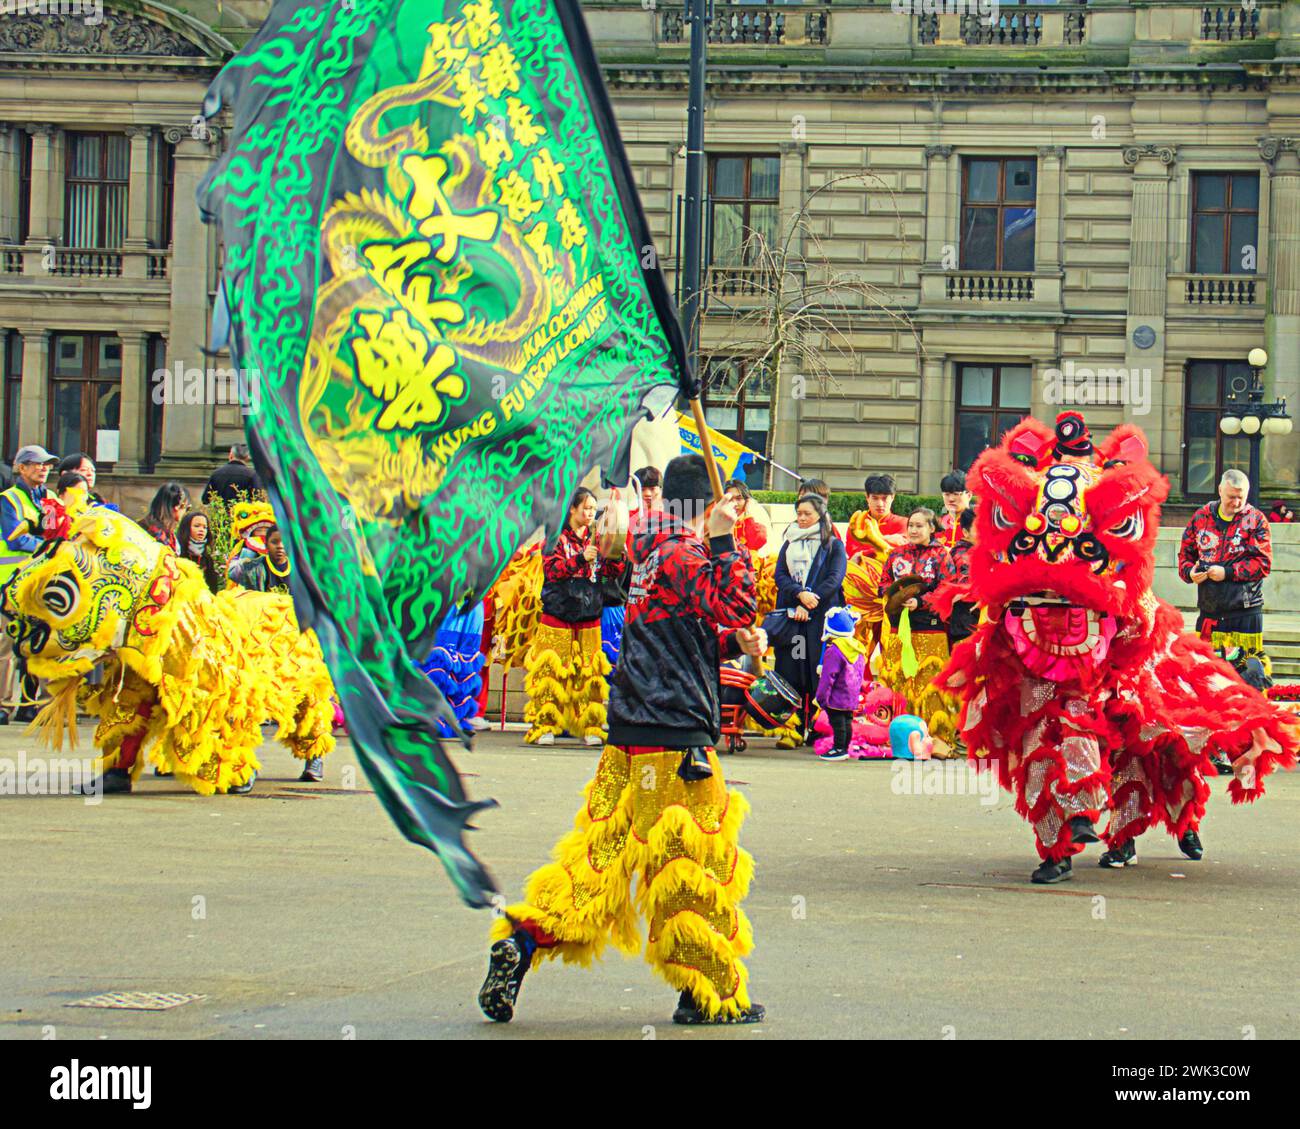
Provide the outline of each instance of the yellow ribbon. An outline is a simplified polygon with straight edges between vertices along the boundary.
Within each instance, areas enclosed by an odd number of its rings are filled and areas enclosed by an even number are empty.
[[[904,608],[901,613],[898,634],[901,645],[901,665],[904,675],[909,679],[915,678],[919,669],[918,659],[912,644],[909,609]]]

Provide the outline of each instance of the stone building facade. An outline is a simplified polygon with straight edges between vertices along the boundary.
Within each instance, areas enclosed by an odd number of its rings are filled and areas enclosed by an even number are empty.
[[[715,8],[705,135],[713,219],[710,301],[701,325],[701,355],[732,356],[754,331],[734,328],[747,309],[772,304],[732,233],[733,157],[750,161],[750,231],[767,224],[783,237],[797,212],[793,311],[801,285],[855,276],[876,287],[884,309],[826,310],[836,329],[817,336],[833,378],[819,382],[791,367],[746,400],[757,407],[773,388],[775,461],[843,488],[860,488],[864,471],[889,470],[903,489],[935,493],[942,474],[1027,410],[1049,418],[1074,400],[1100,430],[1129,418],[1144,428],[1176,494],[1204,497],[1225,465],[1246,464],[1246,441],[1221,438],[1214,406],[1250,384],[1249,350],[1266,348],[1265,399],[1300,394],[1300,4],[1094,3],[1083,5],[1004,5],[992,25],[951,11],[895,12],[903,3]],[[685,31],[679,5],[588,4],[589,17],[656,236],[673,266],[684,174]],[[1293,433],[1263,441],[1265,494],[1296,495],[1300,439]],[[720,427],[737,423],[735,393],[710,405]],[[742,422],[751,443],[764,437],[762,408]],[[777,198],[777,223],[752,202],[759,195]],[[753,161],[766,157],[760,192],[753,192]]]
[[[1249,380],[1248,351],[1266,348],[1265,398],[1300,393],[1300,4],[1275,0],[1216,6],[1176,0],[1002,6],[991,22],[929,1],[714,7],[705,141],[709,162],[709,295],[699,334],[710,372],[709,411],[717,427],[769,449],[776,463],[854,489],[868,470],[891,470],[903,490],[935,491],[940,475],[1026,411],[1048,416],[1077,400],[1100,431],[1127,418],[1142,424],[1176,493],[1198,497],[1246,448],[1217,431],[1218,405]],[[200,178],[220,152],[221,134],[196,118],[208,81],[265,14],[265,2],[194,3],[189,14],[146,1],[116,10],[110,1],[97,28],[68,17],[0,16],[0,328],[5,331],[4,455],[21,443],[76,444],[98,455],[115,490],[148,492],[161,475],[200,480],[240,430],[239,405],[208,382],[194,398],[192,372],[222,365],[204,356],[220,249],[191,203]],[[598,0],[583,4],[660,255],[675,285],[685,167],[686,36],[682,5],[661,0]],[[800,215],[785,264],[785,311],[802,311],[805,340],[824,357],[830,377],[819,377],[790,353],[778,373],[754,362],[768,340],[751,324],[773,279],[753,254],[753,232],[782,236]],[[1300,494],[1300,435],[1264,440],[1266,495]]]

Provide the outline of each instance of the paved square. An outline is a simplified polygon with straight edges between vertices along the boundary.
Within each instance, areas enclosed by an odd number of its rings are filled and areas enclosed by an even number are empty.
[[[764,1026],[703,1032],[670,1025],[675,996],[642,962],[613,955],[591,969],[548,964],[525,980],[517,1021],[503,1029],[483,1021],[474,1000],[486,966],[487,914],[462,907],[433,856],[404,842],[364,783],[347,741],[328,759],[324,786],[297,783],[297,763],[277,744],[263,745],[265,772],[250,797],[204,797],[147,773],[138,792],[91,805],[69,796],[0,796],[0,946],[0,1037],[140,1037],[772,1038],[1191,1037],[1295,1037],[1300,1027],[1294,981],[1300,782],[1293,773],[1270,777],[1267,797],[1252,807],[1231,807],[1218,779],[1203,830],[1205,861],[1187,862],[1163,832],[1142,837],[1137,867],[1114,873],[1096,868],[1099,846],[1077,859],[1074,881],[1050,889],[1029,886],[1033,840],[1003,794],[990,806],[974,795],[908,794],[890,764],[825,764],[754,741],[747,753],[722,760],[755,809],[741,836],[758,865],[747,909],[754,921],[753,995],[770,1009]],[[479,736],[476,750],[457,757],[474,795],[497,797],[502,808],[484,813],[472,841],[511,900],[571,821],[596,755],[573,745],[531,750],[512,732]],[[208,998],[163,1012],[64,1007],[92,995],[127,992],[191,993]],[[0,758],[38,755],[29,736],[0,728]]]

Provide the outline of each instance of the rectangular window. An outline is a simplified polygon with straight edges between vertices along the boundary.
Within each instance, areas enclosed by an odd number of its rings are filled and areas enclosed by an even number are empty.
[[[19,428],[21,405],[21,385],[23,350],[23,341],[19,332],[10,330],[5,335],[4,382],[4,450],[3,455],[6,465],[11,466],[19,448]]]
[[[1034,268],[1034,245],[1036,218],[1036,160],[1032,158],[965,158],[962,165],[961,269],[1016,272],[1031,272]]]
[[[18,230],[17,235],[19,243],[26,243],[30,233],[30,217],[33,139],[26,130],[20,130],[18,138],[19,166]]]
[[[757,368],[742,358],[708,358],[703,361],[703,403],[706,421],[710,427],[762,455],[766,454],[770,425],[771,377],[766,368]],[[746,482],[753,489],[764,489],[766,463],[751,459],[746,470]]]
[[[122,348],[116,336],[104,335],[55,334],[52,338],[50,388],[51,411],[47,444],[50,450],[63,454],[79,451],[87,452],[99,464],[110,466],[119,459]]]
[[[1225,436],[1220,429],[1221,407],[1247,403],[1252,376],[1250,366],[1243,362],[1193,361],[1188,363],[1185,376],[1185,433],[1183,479],[1185,496],[1189,498],[1210,498],[1214,496],[1223,471],[1231,467],[1249,471],[1249,440],[1242,436]]]
[[[1192,220],[1193,274],[1255,274],[1258,255],[1258,225],[1259,177],[1257,173],[1192,173],[1193,199]]]
[[[754,273],[761,263],[760,240],[770,248],[777,243],[779,216],[778,212],[780,161],[778,156],[715,155],[709,158],[708,181],[708,241],[706,260],[715,270],[715,280],[741,279]]]
[[[155,243],[158,248],[165,249],[172,245],[173,237],[173,211],[175,167],[175,146],[164,141],[162,145],[161,175],[162,179],[159,215],[159,229]]]
[[[975,459],[984,449],[999,442],[1005,432],[1030,413],[1032,367],[1025,365],[963,364],[958,366],[958,395],[954,449],[954,465],[963,471],[968,470]]]
[[[153,375],[166,369],[166,342],[161,335],[150,335],[148,348],[149,374],[146,383],[145,413],[146,419],[146,433],[144,459],[146,473],[152,473],[161,458],[165,405],[155,401],[154,391],[157,386]]]
[[[68,133],[64,245],[73,248],[121,248],[125,239],[129,182],[130,144],[125,134],[90,134]]]

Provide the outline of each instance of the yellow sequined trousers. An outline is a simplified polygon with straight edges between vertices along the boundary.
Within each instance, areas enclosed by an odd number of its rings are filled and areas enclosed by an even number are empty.
[[[555,845],[552,862],[535,871],[526,882],[524,902],[510,907],[493,925],[492,940],[509,937],[517,922],[533,922],[558,942],[538,948],[533,962],[557,958],[586,965],[609,944],[630,955],[640,948],[639,916],[650,924],[645,959],[675,990],[688,990],[707,1015],[734,1015],[748,1007],[747,972],[741,958],[753,950],[752,929],[740,906],[753,876],[753,858],[738,846],[739,830],[749,806],[741,794],[727,789],[715,752],[708,753],[714,776],[707,780],[687,784],[677,774],[682,751],[632,754],[607,745],[571,831]]]
[[[524,741],[534,744],[541,735],[548,732],[557,736],[566,731],[580,739],[592,736],[604,737],[606,732],[608,687],[607,678],[612,668],[602,651],[600,626],[566,629],[539,622],[525,662],[525,688],[528,698],[523,719],[531,725]]]
[[[1210,645],[1222,655],[1239,648],[1248,656],[1258,658],[1265,666],[1266,673],[1271,673],[1271,663],[1264,650],[1263,637],[1262,633],[1224,632],[1212,631],[1209,638]]]
[[[925,721],[931,735],[952,746],[955,741],[955,721],[960,707],[955,699],[942,693],[932,685],[932,681],[946,666],[949,656],[948,638],[944,632],[914,632],[911,637],[918,664],[917,674],[909,679],[902,670],[902,644],[899,636],[887,623],[883,643],[883,657],[878,680],[890,688],[904,695],[908,702],[909,712]]]

